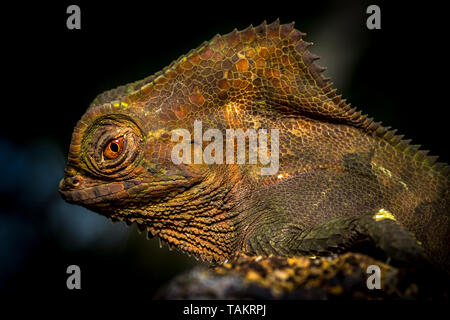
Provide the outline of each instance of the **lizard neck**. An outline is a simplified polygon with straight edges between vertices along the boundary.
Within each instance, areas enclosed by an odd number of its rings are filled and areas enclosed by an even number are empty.
[[[142,228],[148,230],[150,236],[157,236],[170,247],[174,246],[178,249],[208,262],[220,262],[228,259],[235,250],[238,237],[237,226],[238,217],[234,208],[240,195],[244,192],[243,187],[243,180],[237,167],[232,170],[225,170],[226,165],[221,168],[216,167],[204,178],[202,182],[167,201],[148,205],[144,208],[133,211],[134,220],[128,215],[126,220],[135,222]],[[127,213],[122,212],[122,217]]]

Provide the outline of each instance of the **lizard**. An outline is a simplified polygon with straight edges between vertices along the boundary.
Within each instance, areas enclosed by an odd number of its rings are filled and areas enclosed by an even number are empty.
[[[216,36],[147,78],[106,91],[95,98],[74,129],[63,179],[59,183],[59,192],[65,201],[83,206],[115,221],[134,223],[151,238],[157,236],[165,243],[197,258],[214,263],[227,262],[237,251],[255,255],[290,257],[297,255],[322,256],[348,251],[359,244],[366,243],[380,249],[395,260],[410,263],[425,260],[448,272],[450,268],[449,166],[392,130],[355,109],[339,94],[316,61],[319,57],[310,52],[311,43],[304,40],[305,34],[296,29],[294,23],[282,24],[278,19],[270,24],[264,22],[258,26]],[[199,163],[175,163],[170,155],[179,141],[173,139],[173,133],[181,127],[193,133],[195,121],[202,121],[203,130],[214,128],[224,132],[228,129],[276,129],[279,134],[279,166],[276,174],[262,175],[260,170],[264,165],[260,163],[206,163],[203,158]],[[199,146],[187,138],[184,142],[190,148],[208,146],[205,140]]]

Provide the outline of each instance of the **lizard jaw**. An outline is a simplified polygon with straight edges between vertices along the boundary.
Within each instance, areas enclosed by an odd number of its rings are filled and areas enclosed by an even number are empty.
[[[132,198],[131,195],[137,195],[145,193],[145,197],[156,201],[167,193],[178,189],[182,190],[192,184],[188,180],[166,181],[162,181],[150,183],[144,183],[139,179],[133,179],[117,182],[113,182],[81,188],[75,188],[65,179],[61,179],[59,186],[59,192],[63,199],[70,203],[81,205],[87,207],[94,207],[112,203],[126,202],[126,200]]]
[[[128,195],[127,191],[123,182],[118,182],[99,185],[82,189],[71,189],[67,187],[67,182],[63,178],[59,185],[59,192],[64,200],[70,203],[88,205],[93,205],[98,203],[107,202],[115,200],[120,200]]]

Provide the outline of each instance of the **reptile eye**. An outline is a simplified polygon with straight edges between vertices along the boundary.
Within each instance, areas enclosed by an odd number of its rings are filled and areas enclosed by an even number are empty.
[[[112,140],[108,143],[104,150],[104,156],[109,159],[115,159],[120,156],[123,151],[124,147],[124,142],[123,137],[119,137]]]

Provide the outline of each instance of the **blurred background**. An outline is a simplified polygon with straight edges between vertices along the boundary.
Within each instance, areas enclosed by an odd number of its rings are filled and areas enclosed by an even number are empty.
[[[336,87],[352,104],[384,124],[397,128],[399,132],[440,157],[440,161],[449,162],[447,102],[448,87],[447,28],[445,10],[434,4],[416,6],[406,2],[394,5],[379,1],[321,1],[316,4],[304,1],[200,1],[179,3],[147,1],[143,3],[126,1],[119,5],[106,2],[94,5],[84,1],[62,2],[58,4],[35,3],[13,7],[3,12],[2,26],[3,76],[8,84],[2,91],[0,138],[0,293],[54,295],[79,294],[66,289],[66,268],[73,263],[81,267],[82,294],[135,292],[153,296],[160,287],[176,275],[200,262],[177,251],[159,248],[158,239],[148,240],[134,228],[121,223],[113,224],[107,219],[80,207],[67,204],[61,200],[57,192],[58,183],[62,176],[73,128],[95,96],[105,90],[147,77],[218,33],[225,34],[236,28],[241,29],[280,18],[281,23],[296,22],[296,28],[308,34],[305,40],[315,42],[311,51],[322,57],[317,64],[328,67],[326,75],[331,76]],[[366,25],[366,7],[375,3],[381,7],[381,30],[367,30]],[[81,30],[66,30],[66,7],[77,3],[81,9]]]

